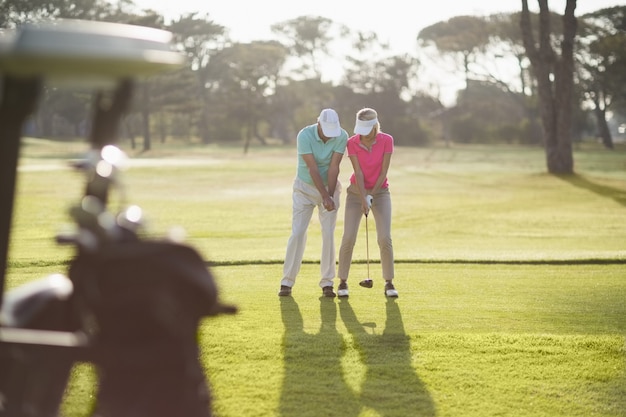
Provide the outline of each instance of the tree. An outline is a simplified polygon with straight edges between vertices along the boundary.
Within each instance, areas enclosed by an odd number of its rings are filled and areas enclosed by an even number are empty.
[[[199,115],[199,130],[203,143],[210,143],[210,133],[211,115],[215,115],[211,108],[211,98],[209,93],[216,87],[209,82],[209,64],[212,55],[229,43],[225,28],[208,19],[208,15],[204,18],[198,17],[197,13],[189,13],[170,23],[169,29],[173,32],[175,41],[180,49],[189,58],[189,63],[197,78],[197,93],[203,106]]]
[[[341,38],[347,29],[341,25],[334,24],[333,21],[327,18],[318,16],[302,16],[297,18],[272,25],[271,28],[272,32],[279,36],[279,40],[289,49],[291,56],[295,57],[301,61],[300,74],[305,78],[311,77],[321,79],[321,75],[322,71],[319,65],[319,60],[330,55],[330,44],[335,39]]]
[[[117,5],[105,0],[4,0],[0,2],[0,27],[7,28],[15,28],[22,24],[36,22],[44,20],[67,19],[75,19],[120,22],[125,22],[129,15],[123,12],[123,8],[131,4],[131,0],[118,0]],[[36,117],[39,123],[39,134],[55,136],[54,121],[60,117],[74,127],[71,134],[77,134],[86,126],[90,101],[86,92],[69,91],[65,88],[55,88],[46,83],[43,87],[43,94],[38,106]]]
[[[346,70],[342,85],[351,89],[353,94],[348,97],[349,101],[353,102],[352,108],[372,107],[376,108],[388,132],[393,132],[397,144],[415,144],[421,142],[422,131],[418,118],[409,110],[408,102],[415,93],[411,90],[411,80],[415,79],[419,63],[416,59],[408,55],[398,56],[390,55],[388,45],[380,43],[376,34],[372,32],[357,32],[353,46],[356,54],[345,57],[349,64]],[[342,97],[341,101],[346,101],[346,97]]]
[[[68,18],[90,20],[109,20],[115,13],[115,8],[113,4],[105,0],[75,0],[71,1],[65,0],[3,0],[0,4],[0,27],[6,28],[10,28],[25,22],[30,22],[48,19]],[[121,1],[117,4],[123,4],[128,1]]]
[[[437,23],[421,30],[418,35],[418,41],[423,45],[433,44],[440,53],[444,53],[455,58],[460,57],[460,62],[456,61],[463,69],[465,75],[466,85],[466,89],[469,84],[470,72],[470,65],[476,61],[476,56],[482,52],[488,43],[489,39],[488,26],[484,18],[469,16],[460,16],[451,18],[447,21]]]
[[[365,94],[379,92],[384,88],[382,81],[386,78],[385,74],[387,70],[387,66],[384,61],[388,59],[390,49],[388,45],[380,42],[376,33],[359,31],[355,35],[352,45],[353,53],[346,56],[346,64],[345,71],[341,84],[350,88],[356,93]],[[401,73],[398,82],[404,87],[408,86],[408,77],[415,75],[408,72]],[[400,95],[400,89],[398,89],[398,95]]]
[[[605,147],[609,149],[614,149],[612,137],[607,121],[607,112],[613,107],[618,107],[620,103],[626,103],[626,6],[621,6],[601,10],[582,16],[583,20],[581,42],[583,46],[577,56],[580,64],[580,83],[585,92],[585,97],[593,103],[593,109],[599,134]]]
[[[143,151],[151,150],[152,144],[150,124],[152,112],[158,108],[159,102],[153,100],[153,90],[156,85],[156,76],[143,80],[137,84],[138,93],[135,101],[138,105],[139,111],[141,115],[141,129],[143,136]],[[135,25],[150,27],[163,30],[165,26],[163,17],[154,11],[150,10],[145,10],[143,15],[137,15],[125,12],[120,4],[117,10],[115,18],[118,22]],[[131,134],[131,144],[134,149],[135,146],[134,135]]]
[[[267,116],[268,102],[267,97],[275,93],[280,71],[286,59],[287,51],[283,45],[276,41],[256,41],[249,43],[236,43],[229,47],[223,49],[213,57],[213,62],[211,70],[211,79],[219,85],[219,94],[225,110],[236,118],[245,129],[244,153],[246,153],[253,136],[265,145],[265,139],[259,129],[259,123]]]
[[[563,20],[563,34],[560,42],[561,52],[559,57],[553,46],[553,37],[550,12],[548,5],[548,0],[538,0],[539,6],[539,31],[537,44],[532,28],[528,0],[522,0],[522,10],[520,24],[524,46],[537,82],[538,92],[539,111],[542,122],[544,141],[548,172],[555,174],[573,174],[574,168],[571,134],[572,98],[574,66],[574,44],[577,28],[577,20],[574,14],[576,6],[576,0],[567,0]]]
[[[524,129],[526,137],[520,139],[526,143],[541,143],[541,128],[537,110],[536,89],[536,83],[530,68],[530,63],[525,51],[520,26],[515,24],[520,21],[520,12],[505,14],[497,14],[489,17],[489,23],[490,43],[495,52],[489,60],[496,60],[500,58],[511,59],[516,62],[519,73],[519,88],[515,88],[510,84],[495,76],[490,76],[489,80],[505,91],[509,93],[510,98],[518,103],[525,113]],[[538,16],[533,14],[533,30],[536,26]],[[562,33],[560,26],[552,29],[557,33]]]
[[[507,89],[501,88],[499,84],[488,82],[482,82],[477,80],[472,82],[471,88],[459,92],[458,102],[454,116],[449,119],[448,132],[453,140],[464,143],[514,143],[535,144],[538,138],[528,133],[531,127],[525,113],[526,109],[520,105],[519,95],[513,93]]]

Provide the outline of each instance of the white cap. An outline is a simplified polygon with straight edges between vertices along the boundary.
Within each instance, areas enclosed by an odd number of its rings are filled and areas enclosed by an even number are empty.
[[[374,126],[378,123],[378,119],[377,118],[370,120],[359,120],[357,117],[355,126],[354,131],[355,134],[364,135],[368,135],[372,130]]]
[[[336,111],[332,109],[329,108],[322,110],[318,118],[318,122],[320,123],[322,130],[323,134],[327,137],[337,137],[341,135],[341,128],[338,115]]]

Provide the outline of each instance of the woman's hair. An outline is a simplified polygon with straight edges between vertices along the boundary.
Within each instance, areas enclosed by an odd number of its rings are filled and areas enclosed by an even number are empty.
[[[371,108],[363,108],[357,112],[356,116],[357,120],[368,121],[373,120],[378,118],[377,111]],[[380,122],[379,122],[374,126],[374,130],[375,128],[377,134],[380,130]]]

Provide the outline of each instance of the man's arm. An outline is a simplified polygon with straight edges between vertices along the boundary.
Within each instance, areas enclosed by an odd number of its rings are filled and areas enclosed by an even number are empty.
[[[306,164],[314,184],[322,197],[323,205],[327,211],[331,211],[335,209],[335,204],[332,198],[332,196],[326,188],[320,174],[319,169],[315,160],[313,154],[302,154],[302,157]],[[336,185],[336,178],[335,180],[335,187]],[[329,176],[330,178],[330,171]],[[329,187],[330,189],[330,182]],[[331,164],[332,167],[332,161]],[[333,190],[334,193],[334,187]]]
[[[328,191],[331,197],[334,195],[338,180],[338,176],[340,171],[340,166],[343,156],[343,154],[336,152],[334,152],[331,158],[331,162],[329,166],[328,173],[327,184],[328,182]]]

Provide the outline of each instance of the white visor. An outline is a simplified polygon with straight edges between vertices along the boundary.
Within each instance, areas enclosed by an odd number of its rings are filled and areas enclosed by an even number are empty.
[[[354,133],[357,134],[363,135],[367,135],[371,132],[373,127],[378,124],[378,120],[376,117],[375,119],[369,120],[361,120],[357,119],[355,124]]]

